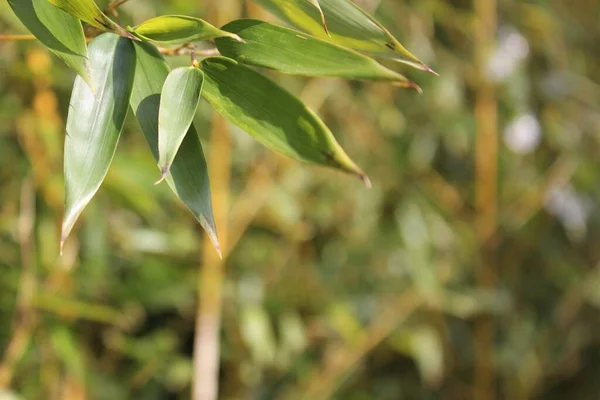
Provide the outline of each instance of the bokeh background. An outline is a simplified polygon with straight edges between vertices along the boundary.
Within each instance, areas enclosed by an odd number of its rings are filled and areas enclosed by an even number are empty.
[[[358,2],[376,15],[407,47],[439,73],[440,77],[386,62],[423,86],[423,95],[379,83],[292,77],[266,72],[316,110],[374,183],[369,191],[355,178],[330,170],[298,164],[266,150],[241,131],[221,121],[204,101],[195,120],[209,160],[217,223],[227,256],[219,263],[194,219],[176,200],[165,185],[153,186],[159,174],[134,118],[130,115],[111,170],[101,190],[86,210],[61,259],[57,253],[63,200],[62,151],[66,114],[74,73],[35,41],[0,40],[0,399],[189,399],[199,269],[222,292],[220,399],[530,399],[600,399],[600,116],[600,4],[595,0],[499,0],[496,7],[490,0],[365,0]],[[159,14],[190,14],[220,25],[244,15],[276,21],[250,1],[130,0],[119,9],[122,22],[132,24]],[[0,34],[27,34],[4,1],[0,5]],[[172,57],[173,66],[188,61]]]

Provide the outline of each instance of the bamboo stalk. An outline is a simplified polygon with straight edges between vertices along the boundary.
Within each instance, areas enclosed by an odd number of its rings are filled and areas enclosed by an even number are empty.
[[[474,47],[476,79],[475,98],[475,115],[477,128],[476,137],[475,162],[475,227],[480,249],[479,263],[476,267],[476,277],[478,286],[484,290],[494,287],[496,279],[496,248],[494,236],[497,226],[497,164],[498,152],[497,107],[494,86],[486,76],[486,67],[491,54],[494,49],[497,26],[497,0],[474,0],[475,18]],[[494,365],[494,327],[492,317],[483,315],[475,321],[474,393],[473,398],[491,400],[495,398],[496,387]]]
[[[202,262],[198,278],[198,297],[199,304],[197,309],[194,346],[194,367],[193,400],[216,400],[218,395],[218,378],[220,355],[220,334],[222,310],[222,290],[224,282],[225,267],[224,259],[219,258],[210,241],[206,239],[203,244]],[[228,196],[231,169],[230,150],[231,146],[227,123],[222,117],[215,113],[213,123],[210,146],[209,168],[210,172],[214,211],[216,224],[219,229],[219,236],[224,258],[227,253],[227,244]]]

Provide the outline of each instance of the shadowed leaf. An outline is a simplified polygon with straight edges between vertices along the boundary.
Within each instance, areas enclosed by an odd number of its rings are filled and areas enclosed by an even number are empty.
[[[197,219],[205,230],[218,253],[221,254],[213,216],[210,191],[210,185],[206,163],[200,142],[193,124],[189,128],[174,159],[166,179],[171,188]],[[159,159],[158,145],[159,125],[158,126],[161,91],[169,73],[169,68],[165,60],[155,47],[148,43],[134,42],[136,54],[136,69],[133,89],[131,99],[131,106],[138,120],[155,159]]]

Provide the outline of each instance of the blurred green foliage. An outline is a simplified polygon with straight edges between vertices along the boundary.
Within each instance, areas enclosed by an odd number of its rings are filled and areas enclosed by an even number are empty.
[[[214,206],[227,212],[227,241],[231,250],[226,258],[220,380],[221,398],[286,399],[472,399],[476,369],[474,321],[490,316],[494,330],[493,373],[499,398],[596,399],[600,390],[600,252],[599,174],[600,136],[600,28],[600,3],[594,0],[499,1],[497,45],[487,64],[488,76],[496,88],[499,115],[498,214],[493,240],[496,251],[488,267],[494,269],[494,287],[482,287],[475,276],[482,263],[480,240],[476,234],[474,154],[476,133],[472,3],[464,0],[362,1],[411,51],[441,74],[437,77],[387,63],[421,85],[423,96],[381,83],[348,82],[335,79],[307,79],[267,73],[320,113],[347,151],[370,176],[374,187],[367,191],[358,180],[333,171],[302,165],[274,155],[231,126],[231,183],[224,194],[230,199]],[[84,214],[61,259],[57,254],[63,206],[62,153],[65,119],[74,73],[34,41],[1,40],[0,49],[0,398],[59,399],[189,398],[196,299],[196,275],[203,258],[201,229],[165,186],[152,186],[158,173],[135,120],[130,115],[114,163],[103,186]],[[134,24],[159,14],[192,14],[221,25],[243,15],[274,20],[249,2],[130,1],[119,9],[124,23]],[[4,1],[0,6],[0,33],[27,34]],[[195,120],[203,142],[210,143],[213,114],[204,102]]]

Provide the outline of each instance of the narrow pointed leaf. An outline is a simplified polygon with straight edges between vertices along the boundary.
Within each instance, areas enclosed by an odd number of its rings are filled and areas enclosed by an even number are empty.
[[[135,68],[135,54],[130,40],[108,33],[96,38],[89,46],[89,55],[96,94],[93,93],[80,77],[76,78],[70,102],[67,123],[64,154],[65,186],[65,213],[62,226],[61,247],[79,216],[99,188],[106,175],[115,151],[127,112],[133,81],[133,75]]]
[[[130,32],[143,39],[159,43],[170,44],[178,44],[187,43],[195,41],[208,40],[218,37],[230,37],[236,40],[241,40],[234,34],[221,30],[201,19],[187,16],[170,15],[153,18],[146,21],[134,28],[129,28]]]
[[[314,37],[300,33],[294,30],[255,20],[246,19],[234,21],[224,26],[223,29],[237,34],[245,41],[241,43],[228,38],[219,38],[215,40],[218,49],[222,55],[242,63],[274,69],[285,73],[309,76],[330,76],[354,79],[369,79],[395,81],[408,85],[416,86],[405,77],[393,71],[386,68],[372,59],[354,51]]]
[[[223,57],[210,57],[202,61],[201,65],[206,77],[202,95],[223,116],[271,149],[300,161],[333,167],[359,175],[368,184],[366,176],[342,149],[331,132],[318,117],[295,97],[264,76],[231,59]]]
[[[216,231],[211,203],[210,186],[206,163],[200,142],[193,123],[189,129],[170,168],[169,175],[166,179],[171,188],[196,218],[207,233],[216,250],[220,253],[220,247]],[[169,73],[169,68],[165,60],[154,46],[148,43],[134,42],[136,54],[136,69],[134,83],[134,87],[131,98],[131,106],[138,120],[155,159],[159,160],[158,143],[159,126],[158,126],[161,91]]]
[[[202,71],[194,67],[181,67],[170,72],[162,88],[159,113],[159,131],[158,136],[159,164],[162,175],[161,180],[165,178],[181,144],[191,125],[200,100],[204,76]]]
[[[37,39],[72,68],[91,86],[91,80],[88,63],[86,42],[81,23],[79,20],[51,4],[46,0],[9,0],[9,4],[17,16],[21,21]]]
[[[328,40],[340,45],[373,55],[389,58],[412,66],[419,69],[434,73],[433,71],[404,47],[396,38],[375,19],[352,2],[348,0],[320,0],[319,5],[326,19],[330,37],[323,31],[320,11],[315,8],[311,1],[303,0],[255,0],[255,1],[286,22],[296,27],[323,39]]]
[[[51,3],[62,9],[73,16],[91,25],[100,29],[119,33],[123,33],[125,31],[107,16],[103,13],[93,0],[47,0]]]

